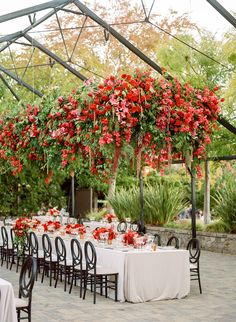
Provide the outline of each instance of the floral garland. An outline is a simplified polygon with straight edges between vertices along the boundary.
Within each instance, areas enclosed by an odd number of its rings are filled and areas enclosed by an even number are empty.
[[[188,84],[182,85],[177,79],[169,80],[152,77],[150,71],[141,72],[137,69],[131,74],[124,74],[119,77],[109,76],[100,84],[93,83],[88,81],[67,97],[60,96],[54,106],[50,102],[44,101],[41,107],[27,105],[26,109],[12,115],[5,116],[0,122],[0,157],[5,169],[9,167],[14,175],[18,174],[29,160],[33,162],[47,163],[50,169],[58,165],[65,168],[75,169],[84,164],[90,168],[91,172],[105,179],[116,173],[119,159],[125,152],[126,146],[132,146],[137,159],[137,168],[141,168],[141,163],[161,169],[174,158],[182,159],[187,162],[205,157],[205,150],[210,141],[210,136],[220,113],[220,102],[224,100],[216,96],[217,87],[212,91],[206,87],[202,90],[193,88]]]

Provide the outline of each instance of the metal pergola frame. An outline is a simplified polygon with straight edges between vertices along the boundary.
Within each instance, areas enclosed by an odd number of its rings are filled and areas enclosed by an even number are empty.
[[[34,21],[30,18],[30,26],[21,31],[1,37],[0,38],[0,43],[7,43],[0,48],[0,52],[2,52],[12,44],[17,42],[18,39],[24,37],[32,46],[36,47],[73,74],[82,80],[86,80],[87,78],[66,62],[46,48],[45,46],[29,36],[28,32],[52,16],[57,14],[58,10],[67,10],[64,7],[72,3],[77,6],[83,16],[91,18],[95,22],[106,30],[108,30],[111,35],[148,65],[161,74],[163,75],[162,68],[147,56],[106,22],[97,15],[80,1],[78,0],[53,0],[45,3],[0,16],[0,23],[8,21],[28,15],[30,17],[30,15],[46,9],[52,8],[53,10],[41,18]],[[0,71],[11,77],[17,82],[40,97],[43,97],[42,93],[28,84],[13,73],[0,65]],[[236,27],[236,19],[215,0],[206,0],[214,7],[231,23]],[[236,135],[236,128],[225,119],[221,117],[218,121],[223,126]],[[10,86],[2,75],[1,79],[10,91]],[[15,92],[11,90],[12,93],[18,100],[19,98]],[[166,78],[172,79],[172,76],[164,74]],[[73,11],[69,10],[71,13],[77,13]]]
[[[58,21],[57,12],[61,10],[70,12],[76,14],[80,14],[84,16],[86,22],[87,16],[95,22],[115,38],[144,62],[160,74],[163,74],[162,68],[124,37],[109,24],[97,15],[80,1],[78,0],[53,0],[48,2],[20,10],[0,16],[0,23],[8,21],[25,16],[29,16],[30,25],[22,31],[20,31],[0,37],[0,43],[4,43],[0,50],[2,52],[14,43],[17,44],[20,38],[24,38],[28,43],[26,44],[38,49],[67,70],[83,81],[87,79],[86,77],[70,65],[72,57],[66,62],[28,34],[28,32],[54,15],[56,15],[62,38],[63,38],[60,22]],[[20,100],[18,96],[3,76],[2,73],[3,73],[10,77],[19,84],[31,91],[38,96],[42,98],[43,94],[11,71],[0,65],[0,78],[17,100]],[[226,19],[236,28],[236,20],[228,11],[215,0],[206,0]],[[236,128],[225,119],[222,117],[217,120],[221,125],[234,134],[236,134]],[[189,170],[192,180],[191,184],[192,188],[192,199],[193,203],[192,212],[192,217],[195,218],[194,203],[195,198],[194,193],[195,180],[190,168]],[[51,11],[36,21],[36,13],[51,8]],[[81,11],[79,12],[64,8],[69,4],[73,4]],[[145,8],[144,7],[145,19],[149,18],[152,8],[152,6],[147,17]],[[171,75],[166,74],[163,76],[169,79],[174,79]],[[197,236],[194,230],[192,232],[193,237]],[[75,45],[76,46],[79,40],[79,35]],[[30,15],[34,14],[33,20]],[[143,218],[141,218],[142,224],[143,227]],[[193,224],[195,226],[194,221]]]

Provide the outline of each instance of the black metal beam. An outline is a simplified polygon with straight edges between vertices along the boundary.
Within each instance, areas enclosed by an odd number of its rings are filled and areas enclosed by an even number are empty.
[[[223,117],[219,117],[217,121],[224,127],[231,132],[236,135],[236,128],[231,124],[224,118]]]
[[[231,155],[227,156],[223,156],[211,157],[207,158],[207,161],[229,161],[236,160],[236,155]]]
[[[102,19],[93,12],[87,7],[78,0],[74,0],[74,4],[87,16],[89,17],[96,22],[101,26],[107,30],[109,30],[110,35],[111,34],[120,42],[130,50],[142,60],[145,62],[155,70],[162,75],[163,73],[162,68],[144,54],[136,47],[133,45],[119,33]],[[226,128],[233,133],[236,134],[236,128],[223,118],[220,118],[218,121]],[[166,79],[173,79],[172,75],[165,74]]]
[[[43,94],[39,91],[38,90],[33,88],[32,86],[27,83],[10,71],[6,69],[2,66],[0,64],[0,71],[1,71],[12,78],[13,79],[19,84],[25,87],[29,90],[35,94],[40,97],[43,97]]]
[[[162,68],[153,61],[143,53],[143,52],[133,45],[125,38],[107,23],[82,3],[78,0],[73,0],[74,4],[86,15],[96,22],[105,29],[109,31],[109,33],[113,36],[126,47],[155,70],[159,72],[161,74],[163,74]],[[169,78],[173,78],[170,75]]]
[[[21,31],[16,32],[11,34],[0,37],[0,43],[5,42],[7,41],[8,43],[0,49],[0,52],[4,50],[12,44],[10,43],[12,43],[21,37],[26,33],[40,24],[52,16],[59,10],[63,8],[63,7],[67,5],[67,3],[65,4],[60,6],[51,11],[39,19],[35,21],[33,25],[29,25],[28,27]]]
[[[54,0],[45,3],[30,7],[13,12],[0,16],[0,23],[8,21],[14,19],[31,14],[37,12],[47,9],[52,8],[59,7],[57,6],[68,4],[72,2],[71,0]]]
[[[18,96],[12,88],[5,79],[2,75],[1,73],[0,76],[0,77],[5,86],[9,89],[12,94],[16,99],[17,101],[21,101],[20,100]]]
[[[66,69],[79,78],[84,81],[88,79],[87,78],[64,61],[64,60],[59,57],[46,48],[46,47],[27,34],[25,34],[24,37],[26,39],[30,42],[32,46],[36,47],[46,54],[48,56],[52,58],[52,59],[56,61]]]
[[[214,0],[207,0],[207,2],[217,10],[226,20],[236,28],[236,19],[221,5],[218,1]]]
[[[227,156],[222,156],[210,157],[206,158],[206,160],[207,161],[229,161],[236,160],[236,155],[225,155]],[[173,159],[172,164],[183,164],[186,162],[182,160],[174,160]],[[204,159],[199,160],[202,162],[204,162],[205,161]]]
[[[0,43],[11,41],[15,39],[17,39],[21,37],[22,35],[22,31],[20,31],[10,34],[0,37]]]

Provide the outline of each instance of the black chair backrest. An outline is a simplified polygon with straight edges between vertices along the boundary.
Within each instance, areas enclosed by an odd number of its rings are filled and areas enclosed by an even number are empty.
[[[71,241],[71,251],[73,263],[73,266],[81,266],[82,269],[82,256],[83,258],[82,250],[80,242],[76,239],[73,238]]]
[[[52,257],[52,246],[51,241],[48,235],[47,234],[43,234],[42,237],[42,242],[44,255],[44,259],[50,259],[51,261]]]
[[[130,226],[130,230],[133,231],[138,232],[139,231],[139,227],[138,223],[134,222],[135,223],[131,223]]]
[[[84,246],[84,250],[86,265],[86,270],[94,270],[95,272],[96,268],[97,258],[96,251],[94,246],[91,241],[86,241]]]
[[[172,246],[172,245],[177,249],[179,249],[180,244],[179,240],[176,236],[172,236],[168,239],[167,244],[167,246]]]
[[[154,236],[154,243],[158,245],[159,246],[161,246],[161,236],[159,234],[155,233]]]
[[[11,228],[10,233],[12,246],[14,251],[18,251],[19,247],[19,245],[15,237],[16,237],[15,234],[15,232],[13,228]]]
[[[36,279],[37,267],[37,262],[35,258],[29,256],[25,261],[21,269],[19,281],[19,297],[29,298],[31,301],[32,290],[34,285],[35,277]]]
[[[38,255],[38,249],[39,247],[37,234],[36,236],[35,232],[31,231],[33,232],[30,232],[29,236],[30,250],[30,254],[33,255]]]
[[[57,256],[58,261],[61,262],[66,260],[66,248],[65,244],[63,240],[60,236],[57,236],[55,239],[55,245]]]
[[[28,252],[29,254],[30,250],[30,240],[29,235],[30,234],[26,233],[24,241],[23,249],[24,253]]]
[[[117,232],[125,233],[127,229],[127,222],[123,221],[120,221],[117,226]]]
[[[199,262],[200,252],[200,242],[197,238],[193,238],[188,242],[187,249],[189,252],[189,257],[190,263],[195,264]]]
[[[8,248],[8,234],[7,230],[5,226],[2,226],[1,229],[2,240],[3,244],[3,248]]]

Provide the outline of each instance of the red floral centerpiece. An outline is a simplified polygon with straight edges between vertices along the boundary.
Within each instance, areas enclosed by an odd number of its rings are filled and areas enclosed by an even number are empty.
[[[107,240],[110,241],[111,241],[116,238],[116,232],[115,232],[113,227],[111,228],[102,227],[94,229],[92,233],[94,238],[94,239],[99,240],[103,240],[102,235],[103,234],[107,235]]]
[[[27,234],[29,230],[31,227],[31,219],[23,217],[17,219],[13,227],[13,228],[15,235],[15,240],[14,240],[19,246],[22,249],[23,246],[27,237]]]
[[[68,234],[80,234],[78,235],[82,236],[86,233],[86,229],[84,225],[82,224],[78,224],[79,223],[75,224],[67,224],[66,229],[65,227],[65,232]]]
[[[29,220],[29,225],[32,230],[36,229],[41,223],[42,222],[38,219],[33,219]]]
[[[118,218],[117,217],[115,214],[109,213],[104,215],[104,219],[107,220],[108,223],[111,223],[113,220],[114,219]]]
[[[54,207],[55,208],[48,209],[48,210],[46,214],[47,215],[55,217],[59,216],[60,211]]]
[[[123,243],[127,245],[134,245],[134,242],[135,238],[139,237],[140,235],[136,232],[129,230],[128,229],[128,233],[127,231],[123,236]]]
[[[42,225],[44,229],[44,232],[52,232],[61,228],[61,226],[60,222],[57,221],[53,222],[54,221],[49,221],[43,224]]]

